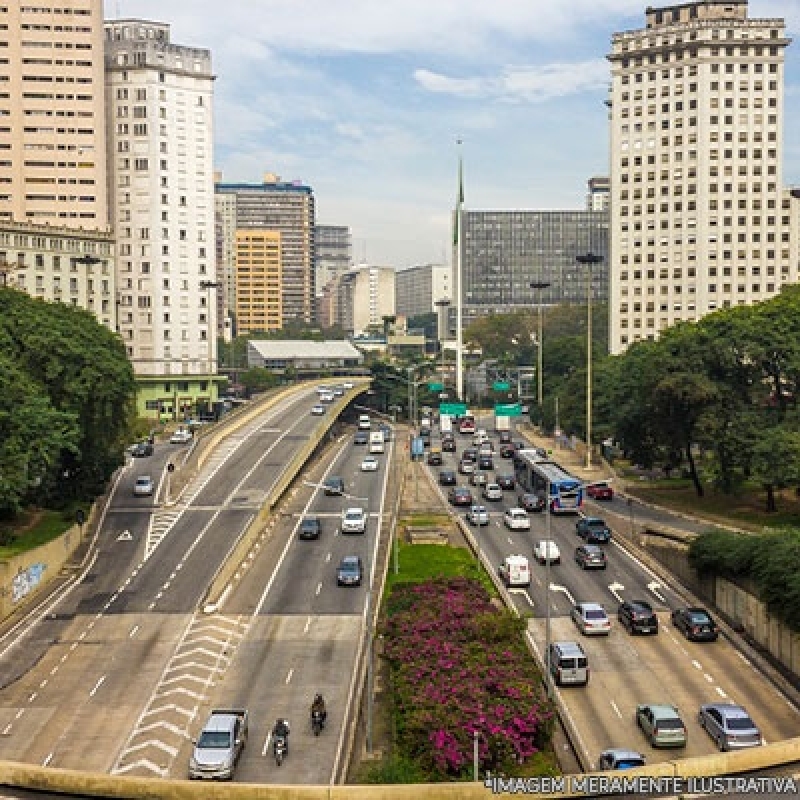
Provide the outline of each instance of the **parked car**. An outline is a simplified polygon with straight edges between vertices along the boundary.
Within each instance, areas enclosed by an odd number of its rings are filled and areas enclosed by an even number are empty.
[[[320,405],[314,405],[311,409],[311,415],[320,416],[325,414],[326,410],[324,406]]]
[[[675,706],[662,704],[639,704],[636,709],[636,721],[652,747],[686,747],[687,739],[686,728]]]
[[[153,455],[154,449],[153,445],[146,441],[144,442],[139,442],[133,445],[130,450],[131,455],[135,458],[148,457]]]
[[[373,456],[367,456],[362,460],[360,468],[362,472],[367,472],[371,471],[373,472],[378,470],[378,460]]]
[[[702,705],[699,710],[698,717],[699,724],[709,735],[723,753],[730,750],[760,746],[762,742],[761,732],[744,708],[736,704],[720,703]]]
[[[180,428],[171,435],[169,442],[173,444],[184,444],[190,442],[193,437],[192,433],[188,429]]]
[[[490,522],[489,514],[485,506],[479,505],[472,505],[466,516],[468,522],[473,525],[482,526],[488,526]]]
[[[605,553],[598,545],[592,545],[586,544],[578,546],[575,550],[574,557],[575,562],[584,570],[592,568],[597,569],[606,569],[607,565],[607,558]]]
[[[505,526],[511,530],[530,530],[531,525],[529,516],[525,510],[521,508],[512,508],[505,511],[503,519]]]
[[[367,445],[369,440],[369,434],[364,431],[358,431],[355,435],[353,441],[354,445]]]
[[[536,494],[528,492],[524,492],[518,496],[518,503],[520,507],[529,512],[539,512],[544,511],[546,505],[544,498]]]
[[[451,470],[441,470],[438,477],[439,479],[439,484],[443,486],[453,486],[457,484],[457,476],[455,471]]]
[[[487,501],[503,501],[503,492],[500,486],[496,483],[489,483],[484,488],[482,494]]]
[[[337,586],[360,586],[362,582],[363,572],[363,567],[361,557],[354,555],[350,555],[342,558],[337,570]]]
[[[459,462],[458,469],[459,473],[464,474],[472,474],[475,470],[475,466],[474,462],[467,460],[463,459]]]
[[[357,533],[362,534],[366,532],[367,516],[365,512],[362,508],[355,507],[347,509],[342,512],[341,523],[341,530],[342,534],[349,533]]]
[[[576,524],[576,533],[583,538],[590,544],[603,544],[611,542],[612,532],[603,519],[595,517],[582,517]]]
[[[509,474],[496,474],[496,482],[502,490],[513,490],[515,487],[515,479],[513,475]]]
[[[598,760],[598,770],[603,771],[624,770],[644,766],[646,765],[646,760],[644,755],[636,751],[619,748],[611,748],[602,752]]]
[[[552,564],[560,564],[561,560],[560,551],[555,541],[551,540],[539,540],[534,546],[533,551],[533,555],[538,564],[545,565],[548,561]]]
[[[319,538],[322,530],[322,527],[320,517],[305,517],[301,522],[298,536],[301,539],[314,540]]]
[[[154,489],[153,479],[148,475],[144,475],[137,477],[133,487],[133,495],[137,497],[152,496]]]
[[[719,630],[713,618],[707,610],[697,607],[680,608],[672,612],[671,619],[674,628],[682,632],[689,641],[717,641]]]
[[[340,496],[344,494],[345,490],[345,485],[343,479],[337,476],[331,476],[324,481],[324,493],[328,496]]]
[[[463,487],[452,487],[448,493],[448,499],[451,505],[456,506],[471,506],[473,502],[472,492],[468,489]]]
[[[612,500],[614,495],[613,489],[610,484],[603,482],[587,485],[586,490],[588,497],[595,500],[608,501]]]
[[[592,602],[583,602],[575,605],[571,611],[571,617],[574,623],[584,635],[609,635],[611,628],[611,622],[605,610],[600,604]]]
[[[488,477],[486,473],[478,471],[473,471],[470,477],[470,484],[474,486],[485,486],[488,482]]]
[[[621,603],[618,609],[618,621],[629,633],[658,634],[658,619],[651,605],[645,601],[634,600]]]

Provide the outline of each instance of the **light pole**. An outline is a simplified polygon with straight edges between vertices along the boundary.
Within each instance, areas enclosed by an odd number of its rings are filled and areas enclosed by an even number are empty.
[[[437,317],[438,326],[439,326],[438,334],[440,353],[441,365],[442,383],[445,383],[445,357],[444,342],[448,328],[448,309],[451,303],[448,298],[442,298],[433,304],[439,309]]]
[[[543,321],[542,298],[542,291],[551,286],[551,282],[539,281],[530,283],[531,288],[538,291],[538,322],[537,385],[537,396],[539,409],[541,418],[542,407],[543,403]]]
[[[602,262],[603,257],[590,252],[576,257],[577,263],[587,267],[587,382],[586,401],[587,405],[586,430],[586,469],[592,469],[591,455],[592,443],[591,435],[592,409],[592,267]]]
[[[545,511],[546,517],[546,539],[547,543],[545,547],[546,561],[546,581],[545,592],[546,612],[545,645],[546,690],[548,698],[552,700],[552,693],[550,661],[551,615],[550,587],[551,581],[551,483],[548,478],[546,485]]]

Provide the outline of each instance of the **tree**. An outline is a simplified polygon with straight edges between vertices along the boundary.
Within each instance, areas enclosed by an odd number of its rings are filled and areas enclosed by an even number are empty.
[[[800,431],[787,429],[785,425],[761,431],[752,451],[752,462],[753,476],[761,482],[766,492],[766,511],[771,513],[777,510],[775,495],[776,490],[800,484]]]

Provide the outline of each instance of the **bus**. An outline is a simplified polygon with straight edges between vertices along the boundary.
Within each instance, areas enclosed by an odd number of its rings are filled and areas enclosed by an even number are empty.
[[[549,506],[551,513],[578,513],[582,510],[584,490],[582,482],[554,461],[542,457],[537,450],[522,449],[515,456],[515,475],[517,483],[525,491],[544,497],[547,493],[548,484],[550,488]]]

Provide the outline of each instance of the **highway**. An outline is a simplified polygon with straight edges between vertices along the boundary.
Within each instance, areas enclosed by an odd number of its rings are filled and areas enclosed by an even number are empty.
[[[551,535],[561,550],[562,562],[549,568],[537,564],[531,556],[535,541],[546,538],[547,514],[531,513],[531,531],[509,531],[502,522],[503,510],[517,504],[517,490],[504,492],[503,502],[488,502],[480,496],[480,488],[469,486],[469,476],[459,475],[459,485],[470,487],[477,501],[490,509],[490,526],[472,529],[485,560],[496,568],[508,554],[524,554],[531,563],[532,584],[529,590],[512,589],[511,598],[520,612],[529,615],[529,634],[541,654],[545,652],[547,607],[550,603],[551,641],[579,640],[588,654],[591,673],[589,687],[562,688],[561,697],[579,732],[584,759],[595,768],[599,752],[609,747],[629,747],[645,754],[649,763],[715,752],[712,741],[697,723],[697,710],[702,703],[721,701],[745,705],[759,726],[767,743],[795,736],[800,722],[797,709],[724,637],[712,644],[690,643],[670,626],[670,610],[685,605],[679,587],[657,579],[618,536],[607,546],[608,568],[604,570],[582,570],[573,559],[575,547],[583,541],[575,532],[576,515],[551,515]],[[689,732],[687,747],[677,751],[652,749],[635,724],[635,706],[646,702],[676,704]],[[616,622],[616,608],[622,600],[648,600],[657,611],[661,629],[657,636],[631,636]],[[568,616],[573,603],[591,601],[602,603],[613,621],[610,636],[590,637],[581,635]],[[477,420],[489,433],[495,443],[494,474],[513,474],[513,461],[499,458],[498,436],[491,431],[492,417]],[[430,467],[436,480],[441,469],[456,469],[461,451],[472,444],[472,437],[456,435],[458,454],[444,452],[444,467]],[[607,505],[589,502],[585,514],[602,516]],[[643,507],[636,512],[662,521],[670,515]],[[622,499],[613,501],[625,519],[627,506]],[[440,487],[444,503],[448,487]]]

